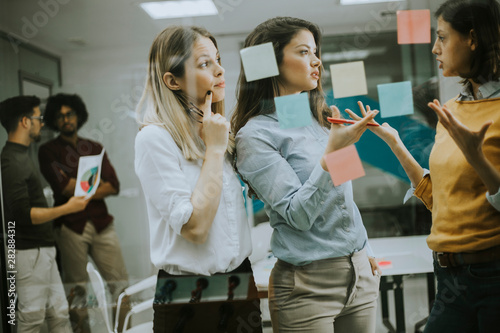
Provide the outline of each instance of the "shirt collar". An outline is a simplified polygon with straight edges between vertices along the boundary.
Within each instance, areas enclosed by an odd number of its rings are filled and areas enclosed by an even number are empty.
[[[266,116],[276,120],[278,120],[277,112],[275,110],[275,112],[267,114],[262,115],[265,116]]]
[[[16,151],[22,152],[26,152],[29,150],[29,146],[28,146],[21,144],[10,141],[7,141],[6,143],[6,147],[8,147],[11,149],[18,150]]]
[[[500,96],[500,81],[490,81],[481,85],[478,90],[477,98],[478,100],[491,98]],[[472,92],[472,87],[470,83],[463,86],[459,96],[457,100],[475,100]]]
[[[61,135],[58,135],[56,139],[59,143],[60,144],[64,146],[69,145],[67,146],[75,147],[70,142],[64,139],[63,139]],[[78,144],[78,143],[81,139],[79,136],[77,139],[77,146]]]

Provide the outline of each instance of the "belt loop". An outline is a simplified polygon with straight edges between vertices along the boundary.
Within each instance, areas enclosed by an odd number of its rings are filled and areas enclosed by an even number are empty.
[[[462,254],[460,253],[458,253],[453,256],[455,260],[455,266],[458,266],[465,265],[465,261]]]
[[[443,268],[448,268],[448,267],[450,264],[449,260],[448,253],[440,252],[433,252],[435,257],[435,259],[440,267]]]

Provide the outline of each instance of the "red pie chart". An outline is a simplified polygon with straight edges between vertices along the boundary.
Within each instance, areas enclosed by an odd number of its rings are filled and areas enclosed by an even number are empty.
[[[98,168],[97,166],[86,171],[82,177],[80,183],[80,187],[87,193],[89,193],[96,184],[97,180],[97,176]]]

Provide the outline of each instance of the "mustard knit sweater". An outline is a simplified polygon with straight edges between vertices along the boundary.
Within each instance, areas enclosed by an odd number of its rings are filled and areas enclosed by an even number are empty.
[[[463,154],[443,126],[438,123],[436,132],[435,143],[430,155],[430,174],[422,179],[415,190],[415,194],[432,212],[432,224],[431,233],[427,239],[428,246],[434,251],[443,252],[473,252],[500,245],[500,213],[487,201],[486,196],[487,189],[475,171],[466,160]],[[486,133],[483,149],[485,157],[500,171],[500,98],[494,98],[471,101],[462,101],[450,100],[446,104],[458,120],[474,131],[478,131],[487,120],[494,120],[493,124]]]

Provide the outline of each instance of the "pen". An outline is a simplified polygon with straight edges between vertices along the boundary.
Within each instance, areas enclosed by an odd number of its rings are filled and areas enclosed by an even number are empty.
[[[354,124],[357,122],[353,120],[335,118],[329,117],[327,117],[327,119],[330,123],[339,124]],[[368,126],[379,126],[379,124],[371,123],[367,123]]]

